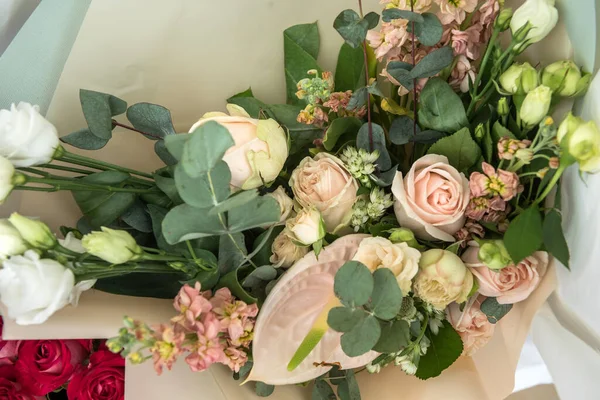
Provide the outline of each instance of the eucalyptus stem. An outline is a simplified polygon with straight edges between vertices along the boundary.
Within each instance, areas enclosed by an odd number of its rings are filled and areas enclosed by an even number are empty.
[[[415,77],[413,80],[413,97],[414,101],[413,114],[413,137],[416,137],[417,131],[417,121],[418,101],[417,84],[417,80]],[[412,65],[414,69],[416,62],[416,57],[415,34],[415,23],[414,19],[411,23],[411,51]],[[411,1],[411,12],[414,12],[414,3],[415,2]],[[414,159],[414,148],[413,150],[413,161]]]
[[[64,153],[58,156],[57,159],[59,160],[102,170],[115,170],[124,172],[140,176],[151,179],[153,179],[152,175],[148,173],[116,165],[98,160],[83,156],[72,153],[65,150],[64,149]]]

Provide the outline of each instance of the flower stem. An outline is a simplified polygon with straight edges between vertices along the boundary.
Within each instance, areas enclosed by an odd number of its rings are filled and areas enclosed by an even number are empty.
[[[65,150],[64,153],[57,158],[59,160],[93,168],[103,170],[115,170],[124,172],[140,176],[151,179],[154,177],[151,174],[120,166],[87,157],[79,155],[69,152]]]
[[[142,194],[157,193],[157,191],[152,189],[143,189],[116,187],[107,185],[93,184],[72,178],[54,176],[49,174],[48,177],[40,178],[26,175],[27,183],[35,183],[53,186],[50,188],[39,188],[44,190],[39,190],[42,191],[52,192],[61,190],[78,191],[88,191],[111,192],[121,192]],[[20,190],[23,186],[17,186]]]
[[[181,273],[181,271],[171,268],[167,264],[159,263],[143,264],[138,264],[102,265],[85,265],[77,266],[74,270],[77,280],[80,281],[92,279],[98,279],[121,276],[133,273],[170,273],[174,274]],[[101,269],[94,271],[94,266],[101,267]]]
[[[537,205],[541,203],[548,195],[552,190],[554,187],[558,182],[561,176],[566,169],[565,165],[561,163],[561,164],[552,178],[552,179],[548,184],[540,196],[536,199],[532,205]]]
[[[78,168],[70,167],[61,165],[51,164],[43,164],[38,167],[45,169],[51,169],[70,172],[76,173],[84,175],[88,175],[94,173],[94,171],[86,170]]]
[[[136,132],[156,140],[160,140],[163,139],[159,136],[142,131],[130,126],[123,124],[122,124],[117,121],[113,119],[112,122],[113,126],[116,126]]]

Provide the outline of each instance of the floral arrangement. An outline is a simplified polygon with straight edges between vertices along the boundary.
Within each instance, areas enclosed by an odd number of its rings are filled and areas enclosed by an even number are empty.
[[[124,378],[125,362],[123,358],[109,351],[104,340],[42,340],[10,341],[0,340],[0,397],[4,399],[19,400],[40,400],[53,399],[90,400],[95,399],[118,400],[124,399]]]
[[[387,0],[381,15],[348,9],[339,14],[332,25],[344,39],[335,74],[318,66],[319,38],[317,24],[295,25],[284,32],[287,104],[264,104],[249,89],[228,99],[227,112],[208,112],[184,134],[176,134],[167,108],[143,102],[128,107],[124,99],[83,89],[79,97],[88,127],[59,139],[65,144],[90,151],[104,147],[118,126],[154,141],[156,152],[166,166],[152,172],[139,171],[70,152],[60,143],[56,129],[29,104],[22,103],[0,112],[0,194],[4,199],[14,190],[71,191],[83,215],[76,227],[62,227],[59,240],[43,222],[16,214],[0,223],[0,253],[4,260],[0,275],[0,297],[9,317],[21,324],[40,324],[92,286],[100,290],[126,295],[174,298],[174,318],[155,328],[127,316],[119,333],[106,346],[136,364],[152,359],[158,374],[182,356],[193,371],[202,371],[217,363],[228,365],[237,380],[255,381],[257,394],[267,397],[277,385],[314,382],[312,398],[357,399],[360,395],[355,375],[363,370],[373,374],[392,364],[423,380],[437,376],[461,356],[470,356],[490,340],[496,325],[515,303],[527,300],[546,274],[551,256],[569,268],[569,252],[561,227],[560,194],[552,195],[565,169],[576,164],[583,175],[600,170],[600,132],[595,124],[569,114],[558,123],[551,116],[562,99],[584,95],[592,76],[567,59],[543,67],[516,60],[527,48],[546,37],[559,19],[553,0],[528,0],[514,12],[498,0]]]

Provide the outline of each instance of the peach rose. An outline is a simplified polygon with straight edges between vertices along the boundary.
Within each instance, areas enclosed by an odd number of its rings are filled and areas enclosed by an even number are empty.
[[[527,299],[532,292],[536,289],[547,270],[549,260],[547,252],[538,251],[527,257],[516,265],[512,264],[497,271],[492,270],[486,267],[478,258],[479,246],[470,246],[465,252],[462,257],[464,262],[476,278],[479,283],[479,292],[484,295],[490,297],[496,297],[498,304],[513,304]]]
[[[260,187],[265,183],[272,182],[279,174],[288,156],[287,135],[281,126],[273,119],[258,120],[253,118],[242,108],[236,105],[228,104],[227,109],[230,115],[220,112],[213,112],[207,113],[191,127],[190,133],[208,121],[214,121],[225,127],[230,133],[235,143],[232,147],[227,150],[222,160],[228,164],[231,173],[231,179],[230,184],[235,188],[246,190]]]
[[[471,356],[479,349],[486,345],[494,333],[495,325],[489,322],[487,317],[480,309],[482,302],[487,298],[479,294],[475,299],[468,301],[462,312],[461,307],[458,303],[452,303],[446,310],[447,319],[461,337],[464,347],[462,355]]]
[[[395,200],[394,208],[397,219],[401,226],[411,229],[418,238],[429,240],[441,240],[451,242],[455,241],[453,235],[462,228],[465,222],[465,211],[469,201],[469,182],[464,175],[448,164],[448,160],[445,156],[430,154],[420,158],[414,163],[404,180],[401,172],[397,172],[392,187]]]
[[[314,207],[320,212],[326,227],[326,231],[331,233],[336,232],[349,224],[352,214],[352,208],[357,199],[356,193],[359,186],[355,179],[346,168],[340,159],[328,153],[319,153],[313,158],[308,157],[304,158],[292,173],[289,184],[292,189],[296,201],[304,208]]]

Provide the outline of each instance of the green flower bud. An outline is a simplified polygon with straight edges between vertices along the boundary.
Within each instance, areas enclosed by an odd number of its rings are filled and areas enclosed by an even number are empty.
[[[569,134],[573,132],[584,122],[582,118],[574,116],[570,111],[567,116],[560,125],[557,132],[557,140],[560,144],[564,138]]]
[[[497,110],[498,114],[502,117],[508,116],[510,111],[510,109],[508,104],[508,100],[506,97],[502,97],[498,102],[497,106]]]
[[[579,67],[572,60],[565,60],[553,63],[547,66],[542,72],[542,84],[547,86],[560,96],[567,97],[573,96],[577,90],[577,86],[582,77]]]
[[[578,81],[575,92],[572,97],[578,97],[584,95],[587,91],[591,82],[592,76],[592,74],[590,73],[583,72],[583,74],[580,80]]]
[[[544,85],[540,85],[535,89],[529,92],[523,101],[520,110],[520,117],[524,126],[528,127],[532,127],[541,122],[543,118],[547,116],[550,106],[552,98],[552,93],[551,89]]]
[[[510,23],[513,15],[513,10],[510,8],[504,8],[499,14],[496,19],[495,23],[495,27],[502,32],[506,30],[510,27]]]
[[[396,228],[389,231],[391,233],[389,239],[393,243],[399,243],[404,242],[411,247],[418,249],[422,247],[418,242],[415,237],[414,233],[410,229],[406,228]]]
[[[485,127],[483,123],[479,123],[481,124],[478,124],[475,130],[475,137],[478,142],[482,142],[480,141],[485,137],[486,133],[486,131]]]
[[[502,240],[494,240],[492,241],[485,241],[481,243],[478,255],[479,260],[489,268],[495,270],[499,270],[513,263],[513,262]]]
[[[121,264],[138,259],[142,256],[143,251],[132,236],[128,232],[120,230],[115,230],[105,227],[101,227],[102,232],[96,231],[85,235],[82,240],[82,245],[87,252],[95,256],[113,264]]]
[[[8,218],[11,223],[18,231],[24,240],[36,249],[47,250],[54,248],[58,243],[56,238],[52,233],[47,225],[40,221],[27,218],[17,213],[14,213]]]
[[[510,67],[500,76],[499,80],[502,87],[505,91],[511,94],[525,94],[538,87],[539,81],[538,72],[528,63],[526,62],[522,64],[515,63]]]
[[[561,125],[566,124],[571,125],[566,127],[567,133],[563,135],[561,142],[561,147],[574,159],[578,162],[580,171],[583,172],[594,173],[600,171],[600,131],[594,121],[584,122],[580,119],[573,118],[569,121],[565,120]]]

